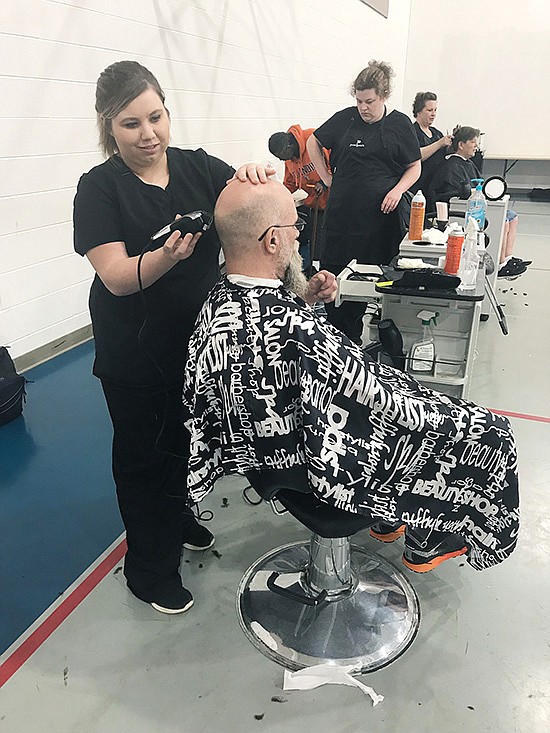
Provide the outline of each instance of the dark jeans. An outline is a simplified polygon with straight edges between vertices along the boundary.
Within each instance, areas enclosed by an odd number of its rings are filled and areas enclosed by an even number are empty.
[[[124,564],[124,573],[131,588],[144,600],[154,601],[157,594],[181,584],[179,569],[183,536],[187,465],[189,435],[180,421],[181,386],[166,389],[136,389],[101,381],[114,429],[113,442],[112,467],[121,515],[126,529],[128,549]]]

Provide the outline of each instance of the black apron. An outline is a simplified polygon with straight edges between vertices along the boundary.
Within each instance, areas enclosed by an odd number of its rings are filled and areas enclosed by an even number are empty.
[[[343,266],[353,258],[363,263],[377,264],[388,263],[396,253],[408,222],[408,216],[403,211],[410,199],[405,199],[391,214],[383,214],[380,207],[385,196],[399,181],[405,169],[398,171],[392,158],[389,144],[384,135],[385,116],[378,122],[370,124],[364,123],[357,114],[353,118],[338,147],[336,171],[334,175],[325,219],[327,236],[323,257],[323,261]]]

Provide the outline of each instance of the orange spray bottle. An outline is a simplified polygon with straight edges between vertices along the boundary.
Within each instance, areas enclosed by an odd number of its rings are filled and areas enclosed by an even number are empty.
[[[413,241],[422,239],[422,235],[424,226],[424,221],[426,204],[426,200],[420,189],[412,199],[409,230],[409,240]]]

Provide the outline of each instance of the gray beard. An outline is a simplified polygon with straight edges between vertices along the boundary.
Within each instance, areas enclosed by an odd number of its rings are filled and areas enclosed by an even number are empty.
[[[308,288],[308,281],[302,270],[303,264],[303,260],[299,253],[295,252],[285,271],[283,278],[283,286],[303,299],[304,298]]]

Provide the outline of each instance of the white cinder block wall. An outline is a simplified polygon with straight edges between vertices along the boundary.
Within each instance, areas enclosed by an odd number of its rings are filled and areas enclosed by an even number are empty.
[[[411,0],[391,0],[388,20],[358,0],[109,0],[23,0],[2,5],[0,30],[0,344],[10,345],[15,358],[62,339],[89,324],[87,297],[92,274],[89,264],[72,251],[72,202],[79,175],[101,161],[96,144],[94,89],[97,76],[109,63],[126,58],[140,61],[153,71],[165,89],[173,123],[172,134],[174,145],[194,148],[199,146],[235,165],[248,159],[266,160],[268,135],[295,122],[313,127],[351,101],[346,89],[356,74],[372,57],[391,61],[397,73],[393,105],[401,106]]]

